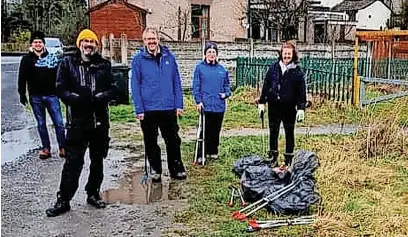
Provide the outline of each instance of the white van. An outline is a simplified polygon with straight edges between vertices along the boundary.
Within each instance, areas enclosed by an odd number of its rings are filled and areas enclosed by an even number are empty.
[[[46,37],[45,40],[45,46],[48,51],[49,52],[58,56],[62,56],[63,54],[63,45],[60,39],[59,38],[51,37]]]

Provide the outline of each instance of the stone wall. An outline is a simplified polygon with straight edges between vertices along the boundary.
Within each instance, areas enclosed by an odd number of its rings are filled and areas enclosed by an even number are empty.
[[[281,45],[280,43],[250,42],[222,42],[217,43],[219,51],[219,62],[223,65],[230,71],[231,80],[235,81],[236,58],[240,56],[247,57],[253,56],[254,57],[277,57]],[[176,55],[183,81],[183,87],[190,87],[193,72],[195,65],[203,58],[201,42],[163,42],[163,44],[169,47],[172,52]],[[333,55],[332,44],[307,44],[297,43],[300,58],[304,57],[323,58],[332,58]],[[353,58],[354,52],[353,44],[336,44],[334,52],[335,58]],[[129,40],[127,46],[127,52],[128,58],[125,64],[129,65],[133,56],[143,44],[141,41],[133,41]],[[113,52],[113,58],[116,63],[121,63],[116,60],[120,58],[121,51],[120,44],[120,40],[114,38],[112,44],[114,47],[111,49],[107,48],[105,51]],[[366,48],[361,45],[359,57],[365,57]]]

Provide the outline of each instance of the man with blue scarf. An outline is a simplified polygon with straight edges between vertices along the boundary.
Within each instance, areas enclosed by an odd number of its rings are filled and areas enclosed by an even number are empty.
[[[46,122],[46,110],[47,110],[54,124],[59,148],[59,157],[65,157],[64,143],[65,137],[65,131],[60,103],[56,93],[56,80],[57,68],[59,61],[55,55],[48,52],[45,47],[44,32],[36,31],[31,34],[30,41],[31,46],[28,54],[22,57],[19,69],[18,82],[18,92],[20,96],[20,103],[25,106],[27,105],[28,101],[26,93],[28,87],[29,101],[33,111],[37,124],[38,131],[42,142],[42,148],[39,155],[41,159],[46,159],[51,157],[51,148],[49,135]]]

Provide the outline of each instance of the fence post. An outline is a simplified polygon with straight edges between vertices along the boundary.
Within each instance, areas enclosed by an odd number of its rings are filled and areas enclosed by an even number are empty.
[[[390,79],[391,79],[391,64],[392,52],[392,48],[393,42],[391,39],[388,43],[388,49],[389,47],[388,54],[388,61],[387,74],[387,78]]]
[[[359,38],[355,36],[354,56],[353,73],[353,81],[352,85],[353,91],[352,97],[353,105],[358,106],[359,104],[359,91],[358,72],[358,65],[359,47]]]
[[[365,82],[360,79],[362,78],[358,77],[358,80],[360,84],[360,96],[359,100],[360,98],[359,104],[360,108],[363,108],[363,103],[365,99]]]
[[[120,42],[121,48],[121,64],[128,66],[126,65],[128,65],[127,54],[128,45],[127,44],[127,38],[126,34],[122,34],[121,37],[121,44]]]
[[[109,52],[110,62],[113,63],[114,50],[113,45],[114,36],[113,33],[110,33],[109,36]]]
[[[107,57],[107,53],[108,43],[105,35],[104,34],[101,38],[101,51],[102,57],[106,58]]]
[[[251,61],[252,63],[252,59],[254,56],[254,43],[253,38],[250,38],[250,52],[249,52]]]

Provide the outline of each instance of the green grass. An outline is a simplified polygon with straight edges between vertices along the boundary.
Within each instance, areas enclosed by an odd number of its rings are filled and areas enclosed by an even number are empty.
[[[297,146],[313,151],[318,155],[321,166],[316,173],[317,184],[323,199],[323,204],[318,222],[312,226],[301,226],[285,227],[260,231],[257,236],[361,236],[367,234],[374,234],[384,236],[395,236],[407,233],[408,229],[408,190],[406,185],[408,181],[408,157],[406,153],[397,158],[385,158],[373,160],[365,160],[360,158],[357,147],[360,141],[356,141],[357,137],[347,136],[329,135],[331,136],[302,136],[297,138]],[[184,232],[194,236],[254,236],[246,232],[247,224],[232,220],[231,215],[233,210],[238,210],[238,206],[232,209],[227,206],[229,192],[227,187],[231,183],[238,183],[239,179],[231,171],[234,161],[248,154],[260,154],[262,141],[260,137],[252,136],[245,137],[223,138],[221,142],[220,161],[211,162],[204,168],[195,168],[187,165],[189,177],[187,181],[187,188],[190,194],[188,198],[189,207],[185,211],[177,213],[174,218],[174,222],[183,224],[189,228]],[[186,143],[182,145],[184,164],[190,164],[194,155],[194,143]],[[276,217],[261,210],[254,216],[258,219],[272,219]],[[316,213],[318,206],[313,206],[309,212]],[[283,151],[284,143],[281,138],[279,150]]]
[[[365,117],[370,114],[376,116],[383,116],[392,111],[398,109],[400,112],[399,124],[408,126],[408,98],[401,98],[394,100],[383,102],[360,109],[348,104],[317,100],[313,101],[314,105],[312,108],[306,110],[306,120],[297,126],[312,126],[332,124],[357,124]],[[256,95],[255,91],[250,88],[242,87],[235,90],[232,97],[227,100],[227,111],[224,118],[223,124],[223,128],[260,128],[260,121],[258,117],[257,107],[254,102]],[[197,125],[198,116],[193,99],[191,94],[186,92],[184,96],[184,114],[179,120],[179,124],[181,128],[191,128]],[[132,105],[110,106],[110,117],[112,122],[135,122],[135,117]],[[265,118],[267,124],[267,115]]]

